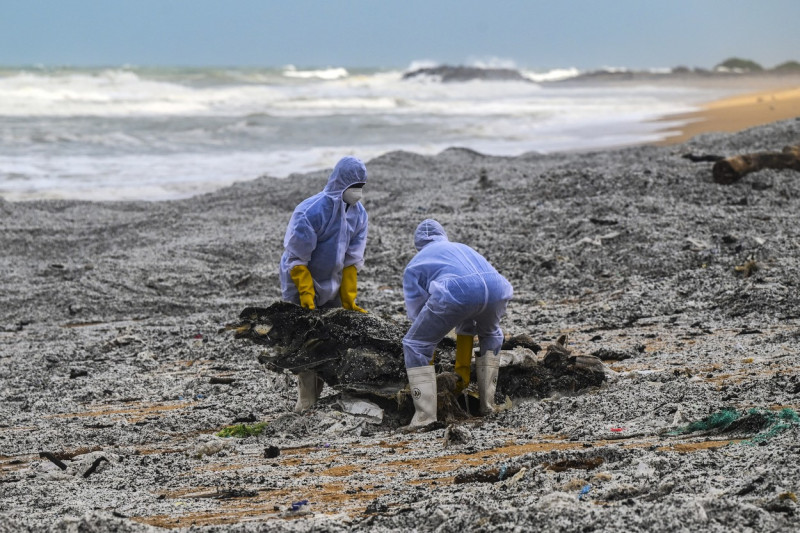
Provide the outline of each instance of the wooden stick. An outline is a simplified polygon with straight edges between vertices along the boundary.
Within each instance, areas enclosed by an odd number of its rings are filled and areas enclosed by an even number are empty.
[[[782,152],[763,152],[734,156],[719,160],[714,165],[712,170],[714,181],[721,184],[730,184],[737,181],[747,174],[753,172],[767,168],[776,169],[790,169],[800,171],[800,145],[783,147]]]

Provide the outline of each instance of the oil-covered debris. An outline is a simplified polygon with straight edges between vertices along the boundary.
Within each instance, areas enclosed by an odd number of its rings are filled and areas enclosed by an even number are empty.
[[[575,393],[590,387],[600,386],[606,379],[605,367],[599,358],[589,355],[574,355],[567,347],[567,337],[561,336],[555,343],[548,345],[543,359],[532,365],[513,365],[502,368],[498,377],[497,394],[513,398],[544,398],[555,392],[564,392]]]
[[[375,316],[341,309],[323,310],[308,310],[288,302],[277,302],[266,308],[248,307],[240,313],[239,322],[227,327],[234,330],[235,337],[271,347],[270,353],[260,359],[269,369],[280,372],[286,370],[296,373],[312,369],[330,386],[345,385],[357,391],[362,385],[374,389],[376,385],[397,390],[405,384],[405,370],[402,348],[403,331],[396,323],[379,319]]]
[[[589,471],[598,467],[604,463],[604,459],[601,457],[592,457],[588,458],[566,459],[550,463],[544,463],[544,468],[554,472],[563,472],[569,470],[581,469]]]
[[[511,467],[501,466],[503,467],[492,468],[466,474],[459,474],[454,477],[454,484],[473,483],[477,482],[484,483],[495,483],[506,480],[511,478],[521,471],[521,467],[517,466],[509,466]]]
[[[402,344],[404,331],[398,323],[371,315],[341,309],[323,310],[309,310],[288,302],[277,302],[265,308],[249,307],[240,312],[239,321],[228,326],[236,339],[244,339],[269,348],[259,359],[268,369],[276,372],[313,370],[330,386],[349,395],[371,398],[384,410],[396,412],[411,412],[411,401],[405,392],[407,381]],[[574,393],[603,383],[606,378],[604,365],[597,357],[573,355],[567,347],[566,337],[562,337],[548,347],[542,360],[535,355],[541,348],[528,334],[512,336],[503,346],[503,350],[516,350],[521,356],[511,358],[499,369],[495,401],[503,402],[505,398],[543,398],[555,392]],[[458,376],[452,372],[453,350],[445,344],[439,346],[436,356],[439,419],[447,422],[467,418],[473,410],[459,406],[455,393]]]

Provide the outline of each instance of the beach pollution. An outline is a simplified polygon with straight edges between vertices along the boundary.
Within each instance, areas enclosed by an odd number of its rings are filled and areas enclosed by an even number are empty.
[[[171,107],[183,133],[170,137],[151,114],[133,122],[143,138],[169,140],[126,171],[139,172],[149,162],[168,175],[170,150],[182,152],[175,166],[205,152],[203,163],[225,166],[236,158],[213,141],[236,136],[248,155],[200,195],[178,182],[143,189],[139,198],[112,201],[87,163],[87,197],[49,197],[20,143],[0,163],[13,161],[35,185],[5,179],[0,194],[0,531],[228,532],[283,531],[790,531],[800,529],[800,415],[800,225],[800,124],[796,74],[682,71],[623,75],[606,72],[554,80],[534,80],[524,73],[449,68],[361,82],[376,100],[404,83],[429,96],[446,82],[479,103],[489,84],[509,84],[503,106],[530,105],[520,87],[542,84],[537,97],[582,88],[570,104],[621,91],[646,99],[627,103],[628,118],[598,125],[569,147],[491,152],[490,134],[477,138],[485,152],[444,134],[442,146],[414,152],[415,120],[403,125],[408,145],[389,146],[387,111],[377,127],[381,141],[347,162],[366,174],[335,181],[343,153],[327,149],[302,156],[312,170],[270,176],[269,162],[252,157],[266,119],[252,112],[259,84],[237,84],[244,110],[206,114],[211,129],[188,136],[192,114]],[[461,322],[436,341],[420,342],[408,265],[433,245],[441,256],[462,243],[476,252],[465,263],[487,265],[482,283],[504,294],[480,308],[496,305],[501,337],[477,318],[475,336]],[[335,215],[358,225],[369,212],[369,229],[350,245],[337,282],[329,288],[310,259],[295,270],[303,232],[308,198],[334,197]],[[59,121],[46,114],[32,122],[62,128],[82,124],[73,141],[85,147],[84,161],[69,160],[60,140],[54,156],[78,170],[88,160],[145,148],[115,135],[101,146],[109,106],[120,113],[117,103],[75,99]],[[772,101],[776,115],[727,130],[711,126],[720,107],[732,115]],[[731,93],[734,101],[683,115],[695,99]],[[33,76],[48,86],[60,75],[96,88],[97,77],[71,72]],[[162,105],[181,107],[203,93],[199,81]],[[143,85],[146,73],[107,73],[126,87]],[[321,98],[296,68],[281,73]],[[20,136],[36,129],[18,106]],[[640,114],[651,97],[660,102],[656,113]],[[336,83],[349,75],[338,71],[317,78]],[[436,304],[454,306],[456,287]],[[343,128],[348,120],[335,116],[326,127]],[[2,75],[0,88],[22,82]],[[449,129],[467,118],[448,116]],[[417,372],[435,377],[419,386]],[[683,127],[701,130],[682,140]]]

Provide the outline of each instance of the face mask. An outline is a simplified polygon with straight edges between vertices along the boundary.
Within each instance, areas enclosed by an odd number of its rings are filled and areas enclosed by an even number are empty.
[[[360,188],[350,187],[343,192],[342,197],[343,201],[349,205],[354,205],[361,200],[364,191]]]

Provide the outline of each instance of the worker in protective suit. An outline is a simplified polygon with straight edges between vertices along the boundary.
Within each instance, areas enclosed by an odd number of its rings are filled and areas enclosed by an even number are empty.
[[[357,271],[363,267],[368,227],[368,214],[360,202],[367,175],[365,164],[356,157],[348,156],[341,159],[334,168],[323,191],[301,202],[295,209],[288,225],[284,240],[285,249],[279,265],[283,299],[309,309],[337,307],[364,312],[355,302],[357,291]],[[294,411],[299,412],[311,406],[319,399],[324,383],[314,371],[306,371],[298,373],[298,399]]]
[[[494,399],[500,358],[498,354],[504,339],[499,323],[513,294],[512,286],[485,258],[467,245],[449,241],[443,228],[436,220],[426,219],[417,227],[414,238],[418,252],[405,269],[403,279],[404,297],[408,315],[413,322],[403,341],[405,363],[415,409],[409,428],[425,426],[437,420],[437,392],[433,358],[435,346],[454,327],[457,335],[455,372],[461,377],[459,384],[462,391],[469,383],[474,334],[479,336],[479,354],[475,359],[481,414],[494,412]]]

